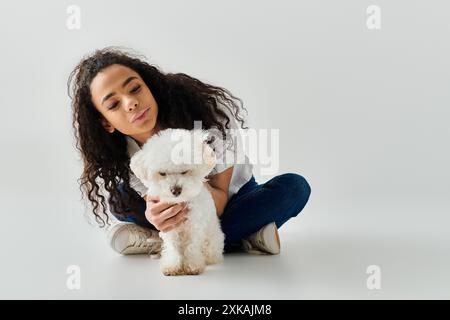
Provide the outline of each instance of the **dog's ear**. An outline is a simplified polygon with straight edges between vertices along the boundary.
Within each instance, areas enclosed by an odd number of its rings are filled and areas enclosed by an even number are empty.
[[[215,138],[215,135],[208,131],[199,129],[194,129],[193,131],[194,147],[196,151],[193,155],[201,157],[200,159],[196,158],[195,162],[197,166],[196,170],[203,179],[214,167],[216,162],[216,158],[213,147],[213,142]]]
[[[202,161],[202,162],[199,167],[200,174],[203,178],[204,177],[210,173],[212,171],[216,164],[216,156],[213,150],[210,146],[206,144],[203,148]]]
[[[195,142],[195,143],[210,144],[214,139],[215,138],[211,138],[211,133],[207,130],[197,128],[190,131]]]
[[[203,144],[209,146],[214,152],[218,147],[220,150],[220,147],[222,143],[222,133],[216,128],[209,128],[211,129],[201,131]]]
[[[210,145],[215,141],[216,137],[211,133],[206,131],[203,135],[203,143],[207,145]]]
[[[137,178],[142,181],[144,180],[148,180],[147,172],[145,162],[144,153],[141,149],[133,155],[130,160],[130,168]]]
[[[215,162],[213,161],[209,161],[211,162],[205,162],[201,164],[198,165],[196,169],[196,174],[197,174],[203,178],[204,178],[210,174],[213,170],[215,166]]]

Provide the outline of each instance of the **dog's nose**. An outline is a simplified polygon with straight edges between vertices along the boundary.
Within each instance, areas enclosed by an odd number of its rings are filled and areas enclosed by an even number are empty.
[[[175,196],[179,196],[181,194],[182,188],[179,186],[175,186],[170,189],[171,193]]]

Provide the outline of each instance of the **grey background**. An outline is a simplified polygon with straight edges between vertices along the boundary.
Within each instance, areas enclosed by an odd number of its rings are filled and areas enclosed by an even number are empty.
[[[449,217],[450,210],[449,93],[449,3],[444,1],[349,1],[135,1],[4,1],[0,3],[0,37],[2,41],[0,77],[2,115],[0,119],[1,159],[1,204],[0,242],[2,248],[0,274],[0,298],[51,298],[74,299],[86,298],[193,299],[307,299],[450,298]],[[167,278],[160,274],[157,262],[144,256],[124,257],[115,254],[106,244],[104,232],[88,222],[77,184],[82,168],[72,137],[70,104],[65,83],[70,72],[83,55],[108,45],[122,45],[140,52],[166,72],[183,72],[228,89],[244,101],[252,128],[280,128],[280,173],[295,172],[305,176],[312,188],[312,195],[304,211],[281,228],[282,254],[272,257],[235,254],[227,256],[223,265],[210,267],[202,277]],[[81,7],[81,30],[68,30],[66,9],[71,3]],[[366,8],[373,3],[381,8],[381,30],[368,30]],[[81,268],[81,290],[68,290],[66,268],[73,263]],[[381,267],[381,290],[368,290],[366,269],[370,264]],[[254,175],[260,183],[272,177],[262,176],[256,166]]]

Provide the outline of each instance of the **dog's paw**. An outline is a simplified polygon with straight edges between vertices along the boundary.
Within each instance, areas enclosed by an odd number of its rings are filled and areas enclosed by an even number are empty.
[[[198,275],[204,272],[205,266],[206,265],[189,265],[189,264],[184,266],[184,273],[187,275]]]
[[[204,267],[202,268],[188,268],[185,270],[185,274],[188,275],[198,275],[204,272]]]
[[[184,273],[183,269],[179,267],[164,267],[160,269],[165,276],[172,276],[183,275]]]

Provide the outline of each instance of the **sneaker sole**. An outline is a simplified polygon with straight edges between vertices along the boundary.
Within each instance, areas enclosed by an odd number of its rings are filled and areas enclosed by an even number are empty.
[[[271,254],[279,254],[281,245],[279,236],[278,229],[275,222],[273,222],[267,226],[263,231],[263,238],[266,245],[266,250]]]

